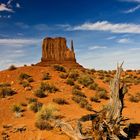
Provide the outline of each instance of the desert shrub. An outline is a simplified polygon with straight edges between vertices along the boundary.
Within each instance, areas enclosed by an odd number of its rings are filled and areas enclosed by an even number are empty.
[[[93,83],[89,85],[89,88],[92,90],[96,90],[98,88],[98,84],[97,83]]]
[[[73,86],[73,89],[76,89],[81,90],[80,86],[76,84]]]
[[[0,90],[0,96],[1,98],[5,98],[7,96],[11,96],[16,93],[15,92],[14,90],[13,90],[9,87],[1,87]]]
[[[91,106],[85,98],[80,96],[73,96],[72,99],[73,101],[79,104],[81,108],[84,108],[90,111],[92,110],[92,107]]]
[[[42,82],[40,88],[40,89],[44,91],[48,91],[50,93],[54,93],[59,90],[58,89],[55,85],[50,85],[52,84]]]
[[[95,102],[100,102],[99,99],[100,98],[96,95],[92,97],[91,96],[90,101]]]
[[[50,74],[48,73],[44,73],[42,79],[43,80],[50,80],[51,78]]]
[[[140,78],[138,78],[134,80],[134,84],[136,85],[140,84]]]
[[[65,79],[69,76],[68,75],[67,73],[61,73],[59,76],[60,78]]]
[[[34,112],[35,113],[39,111],[42,107],[43,104],[39,102],[35,101],[37,102],[33,102],[28,105],[28,108]]]
[[[61,105],[68,104],[69,104],[65,99],[61,98],[54,98],[53,101],[54,102]]]
[[[35,64],[31,64],[31,66],[35,66]]]
[[[72,94],[78,96],[86,98],[86,95],[81,91],[77,89],[73,89],[72,92]]]
[[[75,81],[78,79],[79,75],[79,73],[77,71],[73,70],[71,71],[70,72],[68,78],[69,76],[69,78],[74,80]]]
[[[39,88],[40,89],[37,89],[34,93],[35,96],[41,98],[47,97],[46,96],[45,91],[43,89]]]
[[[108,96],[106,90],[103,90],[99,92],[98,95],[100,99],[105,99],[106,100],[110,98]]]
[[[136,103],[140,101],[140,92],[136,93],[135,95],[131,95],[129,98],[129,101],[133,102],[137,102]]]
[[[11,108],[13,112],[18,113],[22,112],[22,108],[21,105],[17,104],[14,104],[14,106],[13,104]]]
[[[58,71],[65,72],[66,72],[65,68],[63,66],[59,65],[55,64],[57,65],[54,65],[54,69]]]
[[[73,86],[74,84],[74,80],[70,78],[68,78],[66,82],[67,84]]]
[[[92,111],[93,110],[91,104],[87,103],[84,108],[88,110],[88,111]]]
[[[94,69],[89,70],[93,73],[96,73],[96,70]]]
[[[26,108],[27,104],[28,103],[23,102],[20,103],[21,106],[25,106]]]
[[[108,83],[110,82],[111,78],[109,77],[105,77],[103,80],[103,82]]]
[[[35,122],[35,127],[39,128],[41,130],[52,130],[53,128],[49,122],[45,120],[39,120]]]
[[[22,85],[25,89],[25,87],[29,87],[30,85],[28,81],[26,80],[24,80],[19,83]]]
[[[14,70],[18,68],[14,65],[12,65],[7,69],[10,70]]]
[[[46,106],[44,104],[39,112],[38,111],[36,118],[37,116],[37,120],[49,120],[56,119],[58,116],[58,109],[54,106],[56,105],[50,104]]]
[[[27,98],[28,102],[28,104],[35,102],[37,102],[37,98]]]
[[[31,77],[30,76],[27,80],[29,83],[34,82],[34,79]]]
[[[12,85],[9,83],[0,83],[0,88],[3,87],[10,87]]]
[[[19,76],[19,79],[22,80],[30,78],[31,76],[25,73],[21,73]]]
[[[87,87],[88,86],[94,82],[92,78],[88,75],[81,75],[78,80],[79,83]]]

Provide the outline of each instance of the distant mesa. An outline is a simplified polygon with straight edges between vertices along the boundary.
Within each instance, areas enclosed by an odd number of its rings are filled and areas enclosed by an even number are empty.
[[[76,62],[75,54],[74,50],[73,41],[71,41],[71,49],[70,49],[67,47],[67,43],[65,38],[61,37],[53,38],[47,37],[43,40],[42,47],[42,55],[41,62],[36,65],[43,66],[47,66],[57,64],[65,65],[69,67],[74,67],[78,68],[79,67],[83,67]]]

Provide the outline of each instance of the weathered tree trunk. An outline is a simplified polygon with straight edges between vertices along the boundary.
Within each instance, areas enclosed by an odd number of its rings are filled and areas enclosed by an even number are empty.
[[[59,121],[59,125],[63,132],[75,140],[93,139],[96,140],[108,140],[106,139],[115,140],[119,140],[119,136],[122,136],[127,137],[127,135],[123,130],[122,126],[121,125],[122,118],[123,102],[124,95],[123,90],[124,86],[121,84],[120,79],[122,71],[122,64],[121,66],[117,66],[117,69],[116,74],[110,85],[111,90],[110,95],[110,99],[109,103],[106,108],[99,112],[95,114],[89,114],[85,116],[78,120],[77,126],[75,129],[71,127],[71,125],[65,122],[65,124],[63,121]],[[82,133],[82,126],[80,122],[89,121],[89,120],[92,121],[92,134],[89,136],[84,136]]]

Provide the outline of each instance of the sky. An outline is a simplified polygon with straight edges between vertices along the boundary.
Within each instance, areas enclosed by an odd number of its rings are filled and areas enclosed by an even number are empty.
[[[46,37],[66,37],[68,46],[70,46],[70,40],[74,40],[74,44],[77,61],[81,64],[86,68],[103,69],[107,70],[116,68],[117,63],[120,63],[124,61],[124,69],[140,69],[140,4],[140,0],[0,0],[0,70],[7,69],[11,64],[18,66],[26,64],[28,65],[39,62],[41,58],[41,49],[42,39]]]

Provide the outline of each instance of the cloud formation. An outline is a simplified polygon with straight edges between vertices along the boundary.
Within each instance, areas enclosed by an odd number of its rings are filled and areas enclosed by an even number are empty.
[[[5,11],[10,12],[14,12],[13,9],[10,8],[6,5],[2,3],[1,5],[0,3],[0,12]]]
[[[92,50],[101,49],[106,49],[108,47],[104,46],[95,45],[95,46],[88,47],[88,50]]]
[[[18,47],[27,46],[31,45],[35,45],[39,43],[40,41],[40,39],[0,39],[0,46],[5,46]]]
[[[140,0],[121,0],[119,1],[126,2],[134,2],[132,3],[136,2],[134,3],[140,3]]]
[[[140,24],[123,23],[111,23],[107,21],[98,21],[94,23],[85,23],[81,25],[79,25],[72,27],[68,30],[80,30],[95,31],[106,31],[114,33],[127,33],[136,34],[140,34]]]
[[[124,13],[132,13],[140,9],[140,5],[137,5],[137,6],[128,10],[124,11]]]
[[[119,43],[124,43],[122,44],[132,43],[132,40],[131,40],[127,38],[123,38],[116,41]]]

